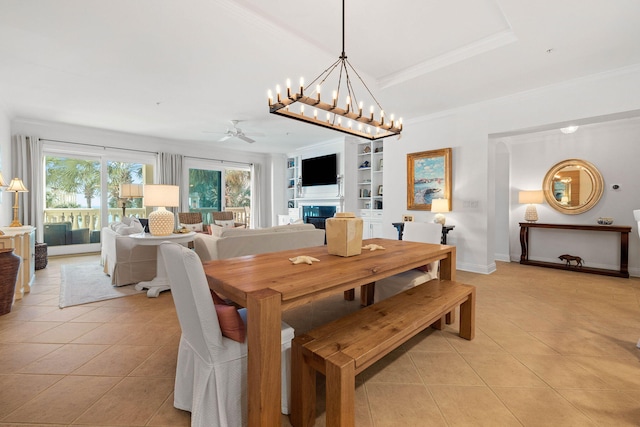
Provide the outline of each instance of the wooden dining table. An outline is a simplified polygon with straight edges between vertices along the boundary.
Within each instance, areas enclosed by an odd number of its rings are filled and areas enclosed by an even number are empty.
[[[456,248],[452,246],[385,239],[369,239],[363,241],[363,245],[378,245],[384,248],[372,251],[363,249],[361,255],[344,257],[328,254],[327,246],[322,246],[253,255],[205,262],[204,268],[210,288],[247,309],[248,379],[248,400],[249,426],[280,426],[281,398],[281,325],[282,311],[332,295],[370,284],[386,277],[440,260],[440,278],[455,280],[456,262]],[[311,264],[294,264],[288,259],[304,255],[319,259]]]

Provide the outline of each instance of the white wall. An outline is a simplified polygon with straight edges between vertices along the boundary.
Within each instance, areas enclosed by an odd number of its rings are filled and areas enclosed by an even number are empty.
[[[503,183],[505,172],[501,162],[508,161],[509,156],[495,147],[505,136],[539,131],[543,129],[557,129],[563,125],[574,122],[581,124],[606,121],[619,114],[637,115],[640,108],[640,65],[613,72],[585,78],[475,105],[406,123],[401,140],[388,139],[385,143],[385,165],[384,186],[393,190],[385,192],[384,228],[385,236],[393,239],[395,232],[390,223],[399,221],[403,213],[412,213],[417,221],[431,221],[434,215],[428,212],[406,210],[406,153],[453,147],[453,179],[452,212],[447,214],[447,224],[456,225],[455,230],[449,234],[448,242],[457,246],[457,268],[488,274],[495,269],[496,249],[499,258],[504,256],[505,242],[496,243],[496,236],[507,235],[500,232],[504,227],[505,213],[496,211],[496,201],[508,197],[499,191],[500,186],[514,191],[512,183],[506,188]],[[600,135],[599,143],[603,151],[625,154],[626,145],[605,134]],[[640,262],[637,233],[631,237],[630,265],[632,273],[638,275]],[[607,182],[618,179],[621,173],[629,174],[627,180],[637,182],[640,177],[640,167],[630,170],[620,169],[604,178]],[[525,209],[518,205],[517,212],[509,214],[509,234],[513,235],[513,224],[519,221]],[[530,152],[517,159],[512,154],[510,161],[518,164],[526,163],[534,151],[537,155],[539,151],[535,143]],[[536,171],[519,179],[530,180],[539,186],[544,174]],[[602,208],[613,217],[618,209],[610,209],[610,203],[616,203],[616,199],[610,198],[602,204]],[[589,161],[590,152],[572,150],[572,157],[582,157]],[[619,221],[631,224],[621,213],[625,208],[620,208]],[[512,165],[509,173],[512,179],[516,168]],[[551,142],[546,150],[555,150],[555,144]],[[567,222],[568,218],[564,216],[556,222]],[[545,164],[545,172],[552,164]],[[504,206],[511,206],[502,202],[497,206]]]
[[[262,167],[262,189],[261,222],[260,226],[266,227],[272,224],[272,211],[268,202],[272,199],[271,177],[272,173],[272,158],[268,155],[235,151],[227,149],[221,150],[210,147],[205,143],[171,140],[115,132],[92,128],[53,123],[19,120],[12,120],[11,125],[11,135],[20,134],[39,137],[46,139],[94,145],[98,147],[105,146],[126,149],[131,149],[155,152],[179,153],[185,156],[208,159],[217,159],[230,162],[251,163],[260,163]]]
[[[12,177],[11,160],[11,143],[10,120],[3,110],[0,107],[0,171],[8,185]],[[4,191],[4,189],[0,189],[0,226],[6,226],[10,224],[12,220],[12,202],[9,194]]]

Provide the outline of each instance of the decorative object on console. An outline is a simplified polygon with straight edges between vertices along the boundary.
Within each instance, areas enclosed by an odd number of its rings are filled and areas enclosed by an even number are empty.
[[[15,193],[14,199],[13,212],[13,220],[9,227],[21,227],[22,225],[18,218],[19,209],[18,200],[18,193],[23,192],[27,192],[29,191],[24,185],[21,179],[17,178],[11,179],[11,181],[6,191]]]
[[[400,135],[403,127],[401,118],[396,122],[393,114],[386,121],[384,110],[355,69],[348,61],[345,51],[345,0],[342,4],[342,52],[338,60],[331,65],[317,77],[305,88],[303,79],[301,79],[299,93],[291,94],[291,82],[287,79],[286,97],[282,98],[280,92],[280,87],[276,86],[276,99],[274,103],[272,91],[269,91],[268,100],[270,113],[301,121],[318,126],[332,129],[366,139],[375,140],[394,135]],[[369,115],[363,114],[363,100],[357,105],[351,105],[359,99],[356,95],[353,83],[350,78],[350,72],[357,76],[361,87],[366,90],[372,103]],[[336,86],[331,103],[321,102],[321,87],[323,83],[328,82],[329,77],[334,78]],[[342,96],[340,84],[344,84],[346,103],[344,108],[338,107],[338,97]],[[305,91],[317,82],[314,96],[305,96]],[[374,109],[373,102],[379,108],[379,120],[374,120]],[[326,118],[318,118],[318,110],[326,110]],[[295,113],[291,107],[295,103],[300,103],[300,108]],[[315,110],[304,113],[305,104]],[[338,68],[337,76],[331,74]],[[346,121],[342,122],[343,117]]]
[[[434,150],[407,154],[407,210],[431,210],[432,199],[437,198],[452,199],[452,148],[444,148],[444,149]]]
[[[126,205],[127,201],[133,198],[143,198],[143,184],[121,183],[119,190],[119,196],[122,201],[122,216],[125,216]]]
[[[363,222],[363,218],[356,218],[354,213],[346,212],[341,213],[337,212],[333,218],[328,218],[325,223],[326,231],[327,248],[329,254],[347,257],[361,254],[362,248]]]
[[[600,225],[612,225],[614,221],[615,220],[611,217],[600,217],[597,219],[597,223]]]
[[[144,202],[146,207],[157,207],[157,210],[149,213],[149,226],[150,234],[157,236],[166,236],[172,234],[175,226],[175,218],[173,213],[166,210],[166,207],[175,207],[179,206],[179,186],[169,185],[147,184],[144,187]]]
[[[525,214],[525,220],[529,222],[535,222],[538,220],[538,216],[535,204],[541,204],[543,201],[543,190],[535,190],[531,191],[519,191],[519,204],[528,204]]]
[[[561,261],[565,261],[567,267],[571,267],[572,266],[571,262],[573,261],[576,263],[575,266],[577,268],[582,267],[583,263],[583,259],[580,257],[567,254],[564,254],[558,257]]]
[[[442,214],[450,211],[449,203],[449,199],[440,198],[440,199],[432,199],[431,210],[432,212],[436,213],[433,222],[438,223],[444,226],[446,222],[446,217]]]

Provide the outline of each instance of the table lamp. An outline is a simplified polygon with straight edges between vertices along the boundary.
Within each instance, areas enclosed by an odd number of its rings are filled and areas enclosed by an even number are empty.
[[[11,179],[11,181],[6,191],[15,193],[14,199],[13,212],[14,214],[12,224],[11,222],[10,227],[21,227],[22,225],[18,218],[19,209],[18,200],[18,193],[23,192],[28,192],[28,189],[24,185],[21,179],[17,178]]]
[[[157,236],[164,236],[173,234],[175,224],[175,218],[173,213],[166,210],[166,207],[175,207],[179,206],[179,186],[169,185],[157,185],[149,184],[144,186],[144,204],[148,207],[157,207],[157,210],[150,213],[148,217],[150,234]]]
[[[531,191],[519,191],[519,204],[528,204],[525,213],[525,220],[529,222],[535,222],[538,220],[538,216],[535,204],[541,204],[543,201],[543,190],[535,190]]]
[[[443,198],[438,199],[433,199],[431,205],[431,211],[436,213],[434,220],[435,223],[438,223],[444,226],[446,221],[446,217],[442,214],[450,211],[449,204],[449,199]]]
[[[139,198],[143,197],[143,184],[121,183],[119,189],[119,198],[123,199],[122,204],[122,216],[125,217],[126,204],[127,200],[134,198]]]

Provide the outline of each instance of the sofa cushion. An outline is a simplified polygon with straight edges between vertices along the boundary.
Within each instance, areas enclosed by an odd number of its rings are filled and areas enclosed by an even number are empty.
[[[202,232],[203,230],[203,224],[201,221],[200,223],[196,223],[190,224],[182,223],[180,224],[181,228],[185,228],[190,231],[198,232]]]
[[[115,231],[119,235],[127,235],[136,234],[144,232],[144,228],[138,219],[134,217],[123,217],[121,222],[115,222],[110,224],[110,228]]]
[[[229,220],[216,220],[213,222],[217,225],[222,227],[223,228],[233,228],[235,225],[235,223],[233,219]]]

